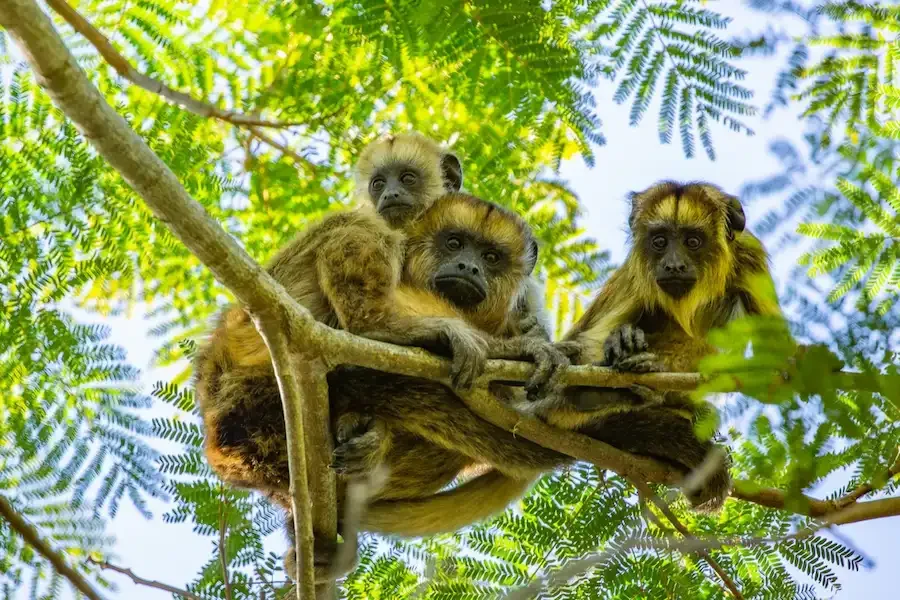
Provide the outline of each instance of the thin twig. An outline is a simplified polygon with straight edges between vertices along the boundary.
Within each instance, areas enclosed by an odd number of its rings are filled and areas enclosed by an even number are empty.
[[[109,570],[127,576],[134,584],[142,586],[157,589],[177,595],[188,600],[203,600],[200,596],[158,581],[150,580],[141,577],[135,574],[131,569],[118,566],[105,561],[99,561],[89,557],[87,561],[93,564],[104,570]]]
[[[0,495],[0,518],[8,522],[12,530],[16,532],[28,545],[32,547],[53,566],[54,570],[69,581],[73,586],[90,600],[102,600],[101,596],[91,585],[83,575],[72,568],[61,553],[53,549],[49,543],[42,538],[37,528],[26,521],[24,517],[20,515],[4,496]]]
[[[731,493],[732,497],[770,508],[790,510],[796,514],[801,514],[813,517],[822,517],[839,511],[859,501],[862,496],[876,491],[880,487],[871,482],[860,485],[842,497],[831,500],[821,500],[802,495],[790,504],[784,492],[771,488],[760,488],[748,482],[736,481]],[[887,471],[883,475],[885,483],[900,475],[900,456]]]
[[[228,567],[227,548],[227,542],[226,538],[227,528],[227,517],[225,509],[225,502],[223,498],[220,498],[219,507],[219,556],[225,595],[225,600],[232,600],[232,592]]]
[[[292,159],[296,163],[304,167],[309,173],[314,174],[318,168],[316,164],[300,154],[261,130],[257,127],[248,127],[252,137],[258,139],[281,152]]]
[[[524,600],[535,597],[542,589],[554,587],[633,549],[649,549],[673,551],[685,554],[731,547],[742,547],[746,548],[759,545],[778,544],[793,540],[804,539],[832,526],[867,520],[868,515],[876,513],[882,516],[893,516],[900,515],[900,497],[856,504],[835,513],[809,527],[779,538],[767,537],[731,537],[727,538],[695,537],[678,540],[670,536],[656,539],[635,535],[609,546],[598,554],[569,562],[562,568],[547,577],[536,580],[507,594],[503,600]],[[860,505],[869,505],[868,509],[860,509]]]
[[[650,501],[658,508],[677,531],[688,540],[697,538],[684,526],[666,503],[645,483],[632,479],[628,479],[636,488],[640,496]],[[725,587],[736,600],[746,600],[737,585],[715,558],[711,556],[707,550],[701,549],[696,552],[716,573]],[[668,529],[658,522],[658,526],[665,531]],[[647,512],[652,516],[652,512]]]
[[[189,95],[173,89],[162,82],[138,72],[123,55],[118,52],[106,36],[95,27],[64,0],[46,0],[47,4],[58,14],[77,32],[86,38],[113,69],[121,76],[147,91],[161,96],[181,106],[188,111],[203,117],[212,118],[240,126],[284,128],[303,125],[303,122],[288,122],[272,121],[242,114],[235,111],[224,111],[207,102],[196,99]]]

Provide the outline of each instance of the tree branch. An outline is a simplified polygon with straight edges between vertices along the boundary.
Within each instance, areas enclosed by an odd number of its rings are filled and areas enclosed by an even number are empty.
[[[858,502],[860,498],[879,489],[883,484],[877,485],[871,482],[860,485],[842,497],[831,500],[822,500],[804,496],[790,502],[783,491],[771,488],[760,488],[750,482],[742,481],[736,481],[731,493],[732,497],[770,508],[788,510],[792,512],[818,518],[838,512]],[[882,479],[886,482],[900,475],[900,456],[884,474]]]
[[[284,128],[302,125],[305,123],[272,121],[250,116],[234,111],[223,111],[213,105],[171,88],[162,82],[138,72],[122,54],[117,51],[108,38],[64,0],[46,0],[47,4],[58,14],[77,32],[87,39],[97,51],[119,75],[145,90],[165,98],[192,113],[203,117],[216,119],[238,126]]]
[[[677,531],[686,539],[698,539],[680,521],[665,502],[645,483],[641,481],[630,479],[631,484],[636,487],[640,496],[650,501],[658,508]],[[697,553],[716,573],[725,587],[736,600],[746,600],[733,580],[719,563],[704,549],[698,549]],[[669,530],[657,520],[657,525],[664,531]],[[646,511],[655,519],[650,510]]]
[[[290,490],[297,558],[296,563],[297,572],[291,575],[296,583],[297,600],[316,598],[314,556],[313,505],[309,487],[309,468],[303,435],[305,431],[302,385],[296,368],[297,364],[290,350],[291,343],[281,322],[255,318],[255,322],[270,352],[283,406],[290,478]],[[329,462],[325,462],[318,467],[327,471]]]
[[[145,201],[157,217],[195,254],[250,312],[270,349],[282,397],[286,422],[292,497],[297,523],[298,562],[302,576],[298,589],[307,598],[313,598],[313,523],[333,532],[332,512],[313,513],[309,485],[324,498],[333,498],[328,460],[322,460],[331,441],[325,433],[327,409],[321,367],[292,356],[288,348],[302,347],[312,356],[326,356],[330,364],[353,364],[387,372],[448,381],[449,362],[422,351],[362,339],[315,322],[308,311],[297,303],[184,190],[175,176],[103,98],[80,69],[49,20],[33,0],[4,0],[0,5],[0,22],[22,49],[38,80],[61,110]],[[636,457],[576,433],[558,430],[534,419],[525,418],[501,404],[489,394],[480,391],[464,399],[474,411],[487,420],[542,445],[642,481],[673,484],[682,478],[673,468],[649,459]],[[563,377],[564,384],[622,388],[636,383],[663,390],[692,390],[702,381],[700,375],[688,373],[627,374],[596,367],[582,366],[570,368]],[[535,365],[491,360],[480,384],[492,381],[525,382]],[[778,508],[785,508],[785,496],[776,490],[755,490],[739,481],[735,497]],[[855,503],[849,518],[865,519],[896,514],[894,501]],[[844,385],[872,389],[871,377],[845,372]],[[809,499],[810,506],[828,505],[822,514],[834,512],[825,501]],[[303,439],[316,440],[316,448],[305,451]]]
[[[104,570],[109,570],[126,576],[132,580],[136,585],[157,589],[177,595],[188,600],[203,600],[200,596],[158,581],[145,579],[135,574],[131,569],[117,566],[105,561],[99,561],[89,557],[87,561],[93,564]]]
[[[42,538],[37,528],[26,521],[15,509],[4,496],[0,495],[0,518],[9,523],[10,527],[53,566],[57,573],[64,577],[80,592],[90,600],[103,600],[99,593],[95,590],[83,575],[70,567],[62,554],[52,548],[50,544]]]
[[[311,316],[294,301],[206,212],[203,207],[189,196],[170,169],[152,152],[146,144],[108,104],[77,64],[50,21],[33,0],[9,0],[0,4],[0,22],[21,48],[40,83],[56,104],[104,157],[142,197],[151,209],[188,248],[206,264],[221,283],[229,288],[263,325],[265,341],[286,348],[290,345],[281,328],[284,323],[290,322],[290,332],[303,336],[313,323]],[[293,500],[305,509],[294,514],[310,515],[310,502],[302,437],[290,434],[287,438]],[[293,372],[291,363],[274,364],[284,402],[288,431],[302,431],[302,411],[292,409],[300,406],[299,394],[290,374],[285,387],[284,374]],[[312,536],[309,519],[297,519],[310,534],[298,537],[298,561],[306,568],[297,594],[314,591]],[[313,467],[319,470],[328,470],[328,462]],[[273,356],[284,357],[286,352],[272,352]],[[312,594],[305,593],[301,598],[314,598]]]
[[[219,556],[224,588],[225,600],[233,600],[228,565],[227,550],[226,545],[227,523],[224,499],[220,498],[219,507]]]

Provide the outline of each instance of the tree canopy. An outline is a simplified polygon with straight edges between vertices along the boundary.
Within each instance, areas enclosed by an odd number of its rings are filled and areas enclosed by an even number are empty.
[[[346,598],[755,598],[817,598],[841,589],[836,567],[859,569],[865,553],[820,529],[844,522],[896,515],[900,440],[900,245],[898,39],[900,8],[881,3],[745,1],[770,24],[760,32],[739,31],[713,4],[687,0],[305,1],[46,0],[40,4],[93,84],[204,208],[253,258],[262,263],[309,222],[351,203],[353,158],[381,132],[414,129],[450,145],[463,159],[467,190],[517,210],[533,227],[541,243],[539,269],[558,336],[579,316],[612,267],[609,250],[583,230],[579,200],[558,174],[563,161],[577,159],[591,166],[603,138],[604,105],[627,103],[632,127],[657,126],[660,144],[679,143],[685,155],[715,158],[717,146],[755,133],[746,124],[758,115],[800,109],[807,134],[802,148],[770,135],[782,170],[741,189],[742,200],[774,195],[782,200],[755,228],[777,262],[798,253],[794,274],[778,291],[791,323],[745,318],[710,336],[721,352],[703,363],[704,382],[696,393],[729,392],[720,416],[740,484],[719,515],[697,515],[664,487],[650,489],[584,462],[543,477],[524,499],[499,517],[452,535],[414,541],[366,537],[359,567],[340,584]],[[148,582],[183,598],[284,598],[282,559],[265,540],[282,528],[282,516],[261,495],[225,486],[205,463],[188,362],[215,312],[235,296],[187,249],[54,102],[0,19],[0,198],[0,585],[5,598],[57,598],[73,579],[40,550],[40,539],[99,590],[110,586],[114,544],[107,532],[123,501],[162,523],[191,523],[197,536],[209,538],[209,559],[192,581]],[[179,375],[142,391],[136,369],[98,321],[141,305],[161,324],[152,330],[155,365],[178,365]],[[782,64],[772,97],[759,98],[742,83],[753,56]],[[836,474],[842,483],[817,505],[807,490]],[[153,516],[145,507],[149,498],[166,500],[167,512]],[[24,535],[15,517],[34,526],[32,537]]]

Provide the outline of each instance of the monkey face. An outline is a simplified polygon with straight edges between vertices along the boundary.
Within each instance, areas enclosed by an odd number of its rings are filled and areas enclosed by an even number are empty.
[[[712,249],[708,243],[708,237],[702,229],[691,227],[664,226],[651,228],[646,234],[646,254],[650,259],[656,282],[664,293],[676,299],[682,298],[692,290],[702,273],[703,266],[712,255]]]
[[[498,245],[476,235],[472,231],[450,229],[439,232],[436,237],[434,247],[439,257],[433,280],[433,284],[438,293],[460,308],[469,309],[474,308],[487,298],[493,278],[503,272],[509,259],[506,252]]]
[[[382,217],[393,227],[399,227],[416,218],[426,207],[427,198],[425,180],[421,171],[405,162],[398,162],[380,167],[372,176],[369,182],[369,197]]]

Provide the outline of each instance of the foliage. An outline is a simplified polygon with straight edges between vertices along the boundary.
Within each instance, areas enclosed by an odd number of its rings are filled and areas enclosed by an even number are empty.
[[[696,138],[713,159],[712,121],[746,135],[755,112],[738,58],[769,55],[785,62],[765,112],[799,108],[809,128],[806,153],[783,139],[771,144],[783,171],[744,187],[743,199],[785,196],[756,228],[775,255],[799,245],[806,254],[781,294],[791,323],[740,319],[709,338],[722,352],[702,365],[713,377],[704,392],[741,392],[723,404],[735,476],[786,491],[790,503],[814,486],[840,479],[834,497],[870,480],[894,494],[898,483],[883,479],[900,443],[896,395],[900,261],[895,66],[899,10],[881,3],[831,2],[810,8],[795,2],[752,0],[747,5],[768,15],[767,31],[728,42],[734,23],[704,2],[673,0],[422,2],[415,0],[206,2],[82,0],[76,7],[139,72],[217,108],[219,117],[195,113],[127,82],[58,16],[55,21],[93,82],[213,216],[262,263],[311,220],[353,202],[350,166],[361,148],[382,131],[417,129],[449,144],[463,158],[466,189],[523,213],[541,241],[539,267],[559,335],[567,328],[611,269],[608,252],[583,233],[579,200],[557,173],[562,161],[579,157],[591,166],[602,136],[603,99],[631,103],[630,124],[638,127],[657,101],[659,141],[669,144],[677,128],[685,155],[695,154]],[[148,500],[165,503],[160,526],[189,522],[211,551],[192,582],[169,582],[204,598],[281,598],[283,587],[281,517],[261,496],[223,486],[207,466],[186,364],[211,314],[231,298],[204,266],[153,219],[142,202],[51,104],[3,37],[0,93],[0,390],[0,490],[71,562],[105,584],[85,558],[115,551],[106,531],[125,498],[149,518]],[[358,569],[342,583],[347,598],[496,598],[529,584],[549,585],[542,598],[726,598],[728,593],[707,559],[678,547],[679,533],[623,479],[579,464],[541,479],[529,495],[501,517],[455,534],[411,543],[367,537]],[[840,590],[839,570],[865,565],[856,549],[823,536],[788,538],[811,521],[744,502],[729,502],[718,516],[697,516],[676,496],[665,496],[680,521],[698,537],[771,537],[776,541],[712,549],[708,553],[748,598],[812,598]],[[157,383],[149,397],[138,393],[139,375],[96,321],[139,305],[149,309],[158,365],[186,365],[174,379]],[[21,588],[34,598],[58,598],[64,583],[18,536],[0,523],[0,580],[6,598]],[[228,111],[280,121],[285,127],[235,127]],[[831,372],[838,365],[860,372],[863,390]],[[806,31],[793,36],[782,22]]]

